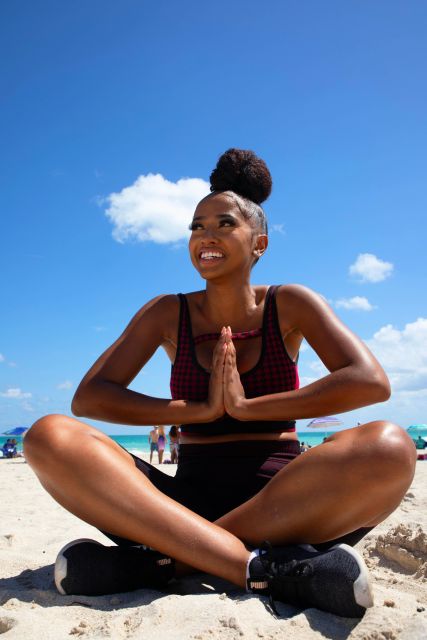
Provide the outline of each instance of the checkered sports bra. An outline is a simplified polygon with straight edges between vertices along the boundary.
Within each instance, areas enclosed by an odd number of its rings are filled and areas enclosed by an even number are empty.
[[[265,299],[262,328],[254,330],[232,334],[233,340],[249,339],[262,336],[261,354],[255,366],[248,371],[239,375],[247,398],[255,397],[298,389],[299,383],[297,364],[290,357],[284,345],[279,324],[276,301],[277,286],[270,286]],[[218,340],[221,334],[204,334],[193,338],[191,320],[187,299],[184,294],[178,294],[180,301],[180,310],[177,351],[175,360],[171,370],[170,386],[172,399],[184,399],[192,401],[205,401],[208,396],[210,373],[201,366],[196,357],[195,345],[208,340]],[[226,414],[220,418],[210,423],[181,424],[182,435],[218,435],[238,433],[252,433],[291,432],[295,431],[295,421],[240,421]]]

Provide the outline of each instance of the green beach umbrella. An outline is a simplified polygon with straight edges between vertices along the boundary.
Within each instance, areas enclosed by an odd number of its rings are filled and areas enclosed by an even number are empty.
[[[427,424],[415,424],[410,426],[406,429],[407,431],[408,432],[416,433],[419,431],[423,430],[427,430]]]

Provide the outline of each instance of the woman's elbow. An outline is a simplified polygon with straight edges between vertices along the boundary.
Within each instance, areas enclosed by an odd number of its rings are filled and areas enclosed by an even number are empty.
[[[370,389],[373,396],[373,403],[380,402],[385,402],[390,398],[391,394],[391,388],[389,380],[386,374],[383,371],[373,376],[370,385]]]
[[[90,417],[91,411],[90,406],[91,408],[90,394],[85,390],[79,387],[76,391],[73,397],[71,404],[71,410],[73,414],[77,417]]]
[[[73,398],[71,404],[71,410],[73,414],[77,417],[81,417],[85,415],[83,409],[79,394],[76,393]]]

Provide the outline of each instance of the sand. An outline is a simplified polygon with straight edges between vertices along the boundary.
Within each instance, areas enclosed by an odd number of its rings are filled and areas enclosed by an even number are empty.
[[[418,462],[414,482],[398,509],[358,545],[371,571],[376,604],[361,620],[345,619],[313,609],[300,610],[281,604],[277,605],[281,618],[275,618],[267,609],[266,600],[247,594],[230,584],[206,575],[199,575],[174,583],[167,593],[145,590],[105,597],[63,596],[57,593],[53,583],[53,566],[57,552],[66,543],[76,538],[85,537],[108,543],[103,535],[65,511],[44,491],[23,459],[0,460],[0,634],[9,640],[57,640],[73,638],[91,639],[200,640],[219,638],[225,640],[291,638],[297,640],[324,638],[335,640],[427,640],[427,462]],[[162,465],[164,472],[175,473],[173,465]]]

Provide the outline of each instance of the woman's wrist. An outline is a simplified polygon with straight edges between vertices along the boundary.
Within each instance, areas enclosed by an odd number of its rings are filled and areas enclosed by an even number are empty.
[[[229,408],[227,408],[227,413],[232,417],[238,420],[243,421],[248,421],[253,418],[249,415],[249,410],[248,399],[244,397],[233,400],[233,405]]]
[[[208,401],[204,401],[199,403],[201,406],[201,410],[199,419],[197,421],[201,423],[205,423],[212,422],[223,416],[225,412],[224,408],[214,407]]]

